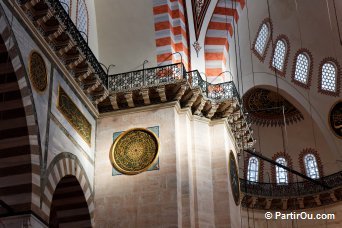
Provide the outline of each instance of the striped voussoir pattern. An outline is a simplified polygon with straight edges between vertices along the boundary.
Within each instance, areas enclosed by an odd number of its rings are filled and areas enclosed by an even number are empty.
[[[234,28],[233,22],[237,23],[240,14],[245,5],[245,0],[219,0],[215,8],[207,29],[204,48],[205,54],[205,61],[206,73],[207,77],[215,77],[226,70],[226,64],[228,60],[229,43],[233,38],[234,32],[233,28]]]
[[[33,212],[39,215],[40,195],[40,159],[39,134],[33,100],[31,93],[25,68],[20,55],[16,40],[9,25],[8,20],[2,8],[0,6],[0,200],[10,206],[15,213],[28,213]]]
[[[93,192],[88,178],[82,165],[77,157],[70,153],[64,152],[59,154],[53,159],[48,168],[44,177],[45,183],[43,190],[43,198],[42,209],[44,214],[44,218],[49,218],[49,224],[53,227],[91,227],[93,223],[94,211]]]
[[[182,55],[182,59],[184,64],[187,69],[189,69],[189,47],[188,43],[187,22],[185,10],[185,0],[153,0],[153,6],[154,22],[156,42],[157,52],[157,63],[161,65],[165,65],[175,63],[181,61],[181,56],[178,54],[171,54],[177,52],[178,52]]]

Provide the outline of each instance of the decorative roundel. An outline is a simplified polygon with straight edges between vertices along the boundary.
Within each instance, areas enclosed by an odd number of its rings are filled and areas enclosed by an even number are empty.
[[[29,73],[31,82],[35,90],[39,92],[43,92],[46,88],[47,86],[47,75],[45,62],[40,54],[36,52],[32,52],[30,57],[29,64]]]
[[[134,128],[120,134],[114,142],[111,148],[110,153],[110,158],[111,162],[115,169],[122,173],[126,174],[131,175],[137,174],[145,171],[153,165],[156,160],[158,156],[159,148],[159,142],[157,136],[152,132],[146,129],[140,128]]]
[[[230,152],[229,157],[229,166],[230,178],[231,188],[234,200],[237,206],[239,205],[240,199],[240,186],[238,173],[237,164],[234,154],[231,150]]]
[[[330,111],[329,118],[329,123],[332,130],[335,134],[337,137],[342,138],[342,101],[338,101],[332,108]]]

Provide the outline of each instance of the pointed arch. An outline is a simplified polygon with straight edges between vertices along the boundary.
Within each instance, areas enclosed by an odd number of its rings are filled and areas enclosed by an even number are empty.
[[[219,0],[215,8],[207,29],[204,43],[205,61],[205,69],[207,77],[215,77],[226,70],[226,65],[228,60],[229,44],[233,37],[234,32],[233,29],[233,23],[237,23],[239,19],[239,15],[243,9],[245,5],[245,0],[237,0],[233,1],[227,0]]]
[[[166,65],[183,61],[186,69],[190,70],[189,45],[188,30],[185,0],[153,0],[154,30],[155,28],[155,39],[157,50],[157,56],[156,56],[158,65]],[[180,54],[176,54],[177,51]]]
[[[44,177],[43,196],[42,208],[44,215],[45,220],[48,222],[54,193],[58,184],[65,177],[70,176],[74,176],[80,184],[86,201],[88,206],[88,211],[90,215],[92,225],[94,218],[94,198],[92,186],[81,163],[77,157],[73,154],[66,152],[64,152],[57,155],[51,162],[46,172]]]
[[[319,175],[320,178],[324,176],[324,174],[322,162],[318,152],[317,151],[317,150],[310,148],[306,148],[302,150],[299,155],[299,159],[298,160],[301,171],[303,173],[307,175],[307,171],[305,165],[305,156],[309,154],[312,154],[315,158],[316,164],[317,162],[317,167]]]
[[[331,57],[326,57],[328,58],[323,59],[321,63],[320,62],[319,72],[318,87],[318,91],[323,94],[333,96],[339,96],[340,91],[341,75],[341,68],[339,63],[336,59]]]
[[[23,62],[17,42],[7,17],[3,9],[0,4],[0,50],[1,54],[0,87],[0,96],[2,97],[0,105],[0,179],[1,184],[0,189],[1,194],[0,199],[10,206],[15,213],[33,213],[40,217],[40,174],[41,156],[40,137],[35,108],[30,85],[26,70]]]
[[[265,18],[260,25],[256,36],[252,45],[252,51],[261,62],[264,62],[269,47],[271,42],[271,39],[273,31],[273,26],[272,22],[269,18]]]
[[[286,73],[286,72],[290,50],[290,44],[289,40],[287,36],[282,34],[278,36],[274,43],[270,62],[270,69],[272,70],[278,75],[285,77]]]
[[[289,167],[287,168],[292,168],[293,165],[291,156],[287,153],[285,152],[277,152],[277,153],[273,155],[272,160],[277,161],[278,158],[284,158],[286,162],[285,166]],[[272,175],[272,179],[274,183],[277,183],[277,168],[279,168],[283,170],[282,168],[274,165],[272,165],[272,169],[271,171]],[[292,173],[288,172],[287,173],[287,183],[289,183],[293,182],[293,177]]]

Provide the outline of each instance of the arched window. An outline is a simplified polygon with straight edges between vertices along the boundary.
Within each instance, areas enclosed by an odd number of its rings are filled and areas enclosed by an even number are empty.
[[[269,28],[267,24],[265,23],[263,23],[260,29],[255,42],[254,48],[261,57],[264,54],[267,43],[269,36]]]
[[[272,67],[273,67],[277,70],[281,72],[284,71],[285,60],[286,56],[287,48],[286,43],[284,40],[280,39],[276,42],[276,45],[273,54],[272,63]]]
[[[85,0],[78,0],[77,5],[77,16],[76,25],[78,29],[81,33],[85,40],[87,40],[88,32],[88,13],[86,5]]]
[[[304,160],[306,172],[307,176],[308,176],[313,179],[317,179],[319,178],[319,174],[317,162],[315,156],[312,154],[308,154],[304,156]]]
[[[259,162],[257,158],[255,157],[250,157],[249,160],[248,164],[247,179],[249,181],[258,182],[258,176],[259,166]]]
[[[70,1],[72,0],[59,0],[63,7],[66,12],[70,15],[71,9],[71,2]]]
[[[331,92],[336,92],[336,86],[337,74],[337,70],[335,64],[331,62],[327,62],[323,64],[321,68],[321,86],[320,84],[321,90]]]
[[[282,167],[276,166],[276,183],[279,184],[287,184],[288,182],[288,175],[287,170],[283,169]],[[284,166],[287,166],[287,162],[285,158],[284,157],[280,157],[276,159],[276,162]]]
[[[299,53],[296,58],[294,76],[294,80],[303,84],[308,84],[309,70],[310,65],[310,60],[307,53],[301,52],[303,53]]]

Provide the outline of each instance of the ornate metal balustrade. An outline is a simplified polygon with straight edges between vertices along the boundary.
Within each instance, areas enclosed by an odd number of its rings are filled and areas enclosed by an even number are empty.
[[[321,193],[328,190],[323,187],[323,186],[315,184],[311,182],[307,181],[298,182],[280,185],[275,183],[266,183],[252,182],[244,179],[240,179],[240,185],[241,191],[248,195],[266,197],[295,197],[307,195],[312,195]],[[342,171],[337,173],[321,178],[320,181],[333,189],[335,188],[342,187]]]
[[[109,90],[112,92],[118,92],[131,91],[143,87],[147,87],[163,85],[177,82],[186,79],[186,80],[192,88],[199,87],[204,95],[208,98],[214,100],[222,100],[236,98],[240,101],[240,97],[236,88],[233,81],[226,82],[218,84],[212,84],[203,80],[198,71],[197,70],[188,72],[185,72],[184,66],[180,63],[174,64],[152,68],[150,68],[123,73],[118,74],[110,75],[108,79],[109,81]]]
[[[183,64],[178,63],[174,64],[152,68],[150,68],[123,73],[111,75],[108,77],[109,83],[109,90],[112,92],[119,92],[130,91],[141,88],[168,84],[183,80],[185,72]]]
[[[57,0],[45,0],[45,2],[49,7],[51,9],[55,12],[54,15],[59,22],[66,27],[65,32],[69,34],[73,40],[73,41],[77,43],[78,48],[83,54],[91,65],[94,71],[105,86],[108,84],[107,80],[107,76],[105,72],[98,61],[89,47],[87,42],[79,31],[67,12],[61,3]],[[19,4],[23,4],[27,2],[27,0],[18,0]]]
[[[206,94],[206,97],[210,99],[217,100],[231,99],[235,97],[236,99],[237,97],[240,102],[240,97],[238,92],[233,81],[226,82],[217,84],[213,84],[206,82],[208,81],[203,80],[201,76],[197,70],[195,70],[186,73],[186,78],[192,87],[200,86],[202,93]]]

